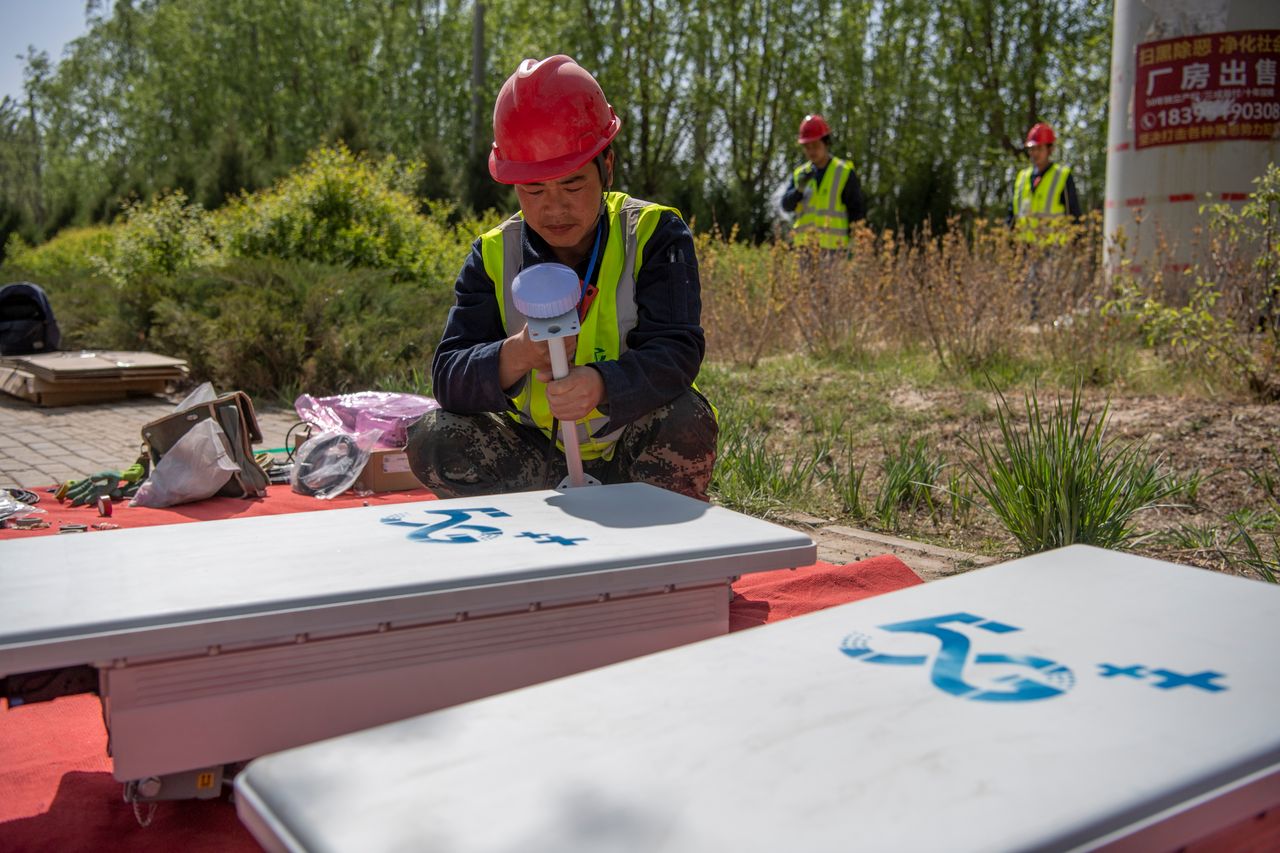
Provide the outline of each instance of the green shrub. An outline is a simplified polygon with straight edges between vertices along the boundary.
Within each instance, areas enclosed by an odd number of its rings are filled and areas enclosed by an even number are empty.
[[[91,226],[65,229],[46,242],[34,247],[27,245],[16,233],[11,235],[6,246],[6,266],[21,269],[43,287],[42,279],[92,275],[99,270],[103,259],[109,255],[114,238],[112,228],[105,226]]]
[[[212,218],[197,202],[189,204],[186,195],[180,190],[159,195],[147,202],[132,202],[124,207],[124,222],[114,229],[108,250],[101,263],[103,272],[124,291],[147,278],[157,276],[172,276],[187,269],[216,262],[217,254]]]
[[[335,266],[390,270],[400,278],[414,279],[433,285],[448,284],[460,267],[474,233],[461,233],[447,224],[448,207],[421,216],[409,191],[422,164],[403,164],[390,156],[378,163],[352,154],[344,145],[312,151],[304,164],[270,189],[241,196],[216,214],[219,234],[229,255],[252,258],[267,257],[311,261]]]
[[[1164,347],[1176,360],[1197,369],[1223,369],[1244,383],[1260,401],[1280,401],[1280,169],[1270,163],[1264,175],[1254,180],[1257,188],[1238,211],[1227,204],[1210,205],[1201,210],[1208,215],[1209,259],[1196,264],[1193,284],[1186,304],[1170,304],[1157,293],[1147,292],[1130,276],[1120,276],[1116,298],[1106,306],[1106,311],[1132,317],[1139,323],[1148,345]]]
[[[1083,415],[1081,391],[1077,383],[1068,406],[1059,397],[1053,409],[1043,412],[1034,391],[1025,396],[1026,430],[1017,428],[1011,407],[999,390],[996,414],[1002,441],[1000,447],[981,436],[977,444],[966,442],[979,459],[966,463],[975,487],[1026,554],[1077,543],[1113,548],[1125,546],[1136,533],[1131,521],[1135,513],[1158,503],[1176,488],[1141,444],[1123,444],[1105,437],[1109,405],[1096,417]]]
[[[98,261],[99,271],[113,286],[114,309],[97,324],[96,334],[104,344],[133,350],[153,347],[151,329],[162,301],[169,295],[174,277],[191,269],[216,263],[219,257],[210,216],[199,204],[189,203],[182,190],[160,195],[147,202],[133,202],[125,206],[123,222],[112,228],[106,251]]]
[[[412,282],[399,280],[388,270],[352,270],[298,261],[255,259],[231,261],[224,267],[191,271],[173,278],[153,280],[156,298],[147,340],[149,347],[190,360],[193,375],[214,380],[215,385],[291,399],[299,392],[328,393],[370,389],[383,377],[414,377],[426,370],[452,295]]]

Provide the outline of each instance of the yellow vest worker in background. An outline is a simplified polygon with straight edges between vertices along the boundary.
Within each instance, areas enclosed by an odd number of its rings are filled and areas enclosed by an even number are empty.
[[[1062,223],[1079,221],[1081,212],[1071,167],[1051,162],[1055,137],[1053,129],[1045,123],[1037,123],[1028,132],[1025,147],[1032,164],[1019,172],[1015,181],[1010,218],[1022,239],[1048,245],[1066,243],[1068,236],[1067,231],[1059,227]],[[1062,219],[1069,214],[1070,220]]]
[[[603,483],[644,482],[705,500],[715,458],[717,426],[713,410],[693,385],[704,355],[699,276],[691,233],[676,210],[610,191],[615,163],[611,143],[622,125],[595,79],[571,58],[561,55],[539,61],[526,58],[506,81],[497,97],[489,172],[497,182],[514,185],[521,211],[476,240],[455,284],[455,302],[432,364],[433,393],[442,408],[426,414],[410,431],[408,457],[417,479],[444,498],[555,488],[566,475],[566,461],[556,438],[559,420],[576,422],[585,472]],[[533,341],[512,300],[512,283],[520,269],[550,261],[573,267],[579,278],[579,335],[565,340],[571,367],[565,379],[553,380],[547,343]]]
[[[803,147],[807,162],[793,170],[791,186],[781,200],[783,211],[794,212],[793,241],[798,246],[818,246],[823,249],[840,250],[848,248],[850,224],[864,218],[865,212],[859,179],[849,161],[831,156],[831,127],[821,115],[813,114],[805,117],[800,126],[797,141]]]

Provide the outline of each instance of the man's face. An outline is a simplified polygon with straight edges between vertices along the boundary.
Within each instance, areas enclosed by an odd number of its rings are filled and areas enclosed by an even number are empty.
[[[807,159],[816,166],[820,168],[826,165],[829,158],[828,148],[826,143],[822,139],[809,142],[802,143],[803,150]]]
[[[1040,144],[1031,146],[1027,149],[1032,163],[1037,170],[1042,170],[1047,167],[1051,159],[1052,149],[1051,145]]]
[[[595,160],[569,175],[551,181],[517,185],[516,191],[526,222],[553,248],[580,252],[585,255],[590,247],[600,209],[603,188]],[[613,157],[611,151],[606,157],[606,171],[612,175]]]

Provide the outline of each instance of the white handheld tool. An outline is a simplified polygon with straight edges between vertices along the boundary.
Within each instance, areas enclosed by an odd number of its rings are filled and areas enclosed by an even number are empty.
[[[580,295],[580,280],[572,269],[562,264],[546,263],[530,267],[518,273],[511,288],[515,308],[526,317],[531,341],[547,341],[551,360],[553,378],[559,380],[568,376],[569,366],[563,339],[580,331],[577,307]],[[598,480],[584,473],[575,422],[560,421],[561,438],[565,453],[568,475],[558,488],[600,485]]]

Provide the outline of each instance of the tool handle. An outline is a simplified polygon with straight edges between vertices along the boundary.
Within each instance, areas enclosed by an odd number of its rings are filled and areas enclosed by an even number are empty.
[[[576,427],[576,422],[560,421],[562,443],[564,447],[570,485],[574,487],[585,486],[584,474]],[[563,338],[552,338],[547,341],[551,360],[553,378],[559,380],[568,376],[569,368]]]

